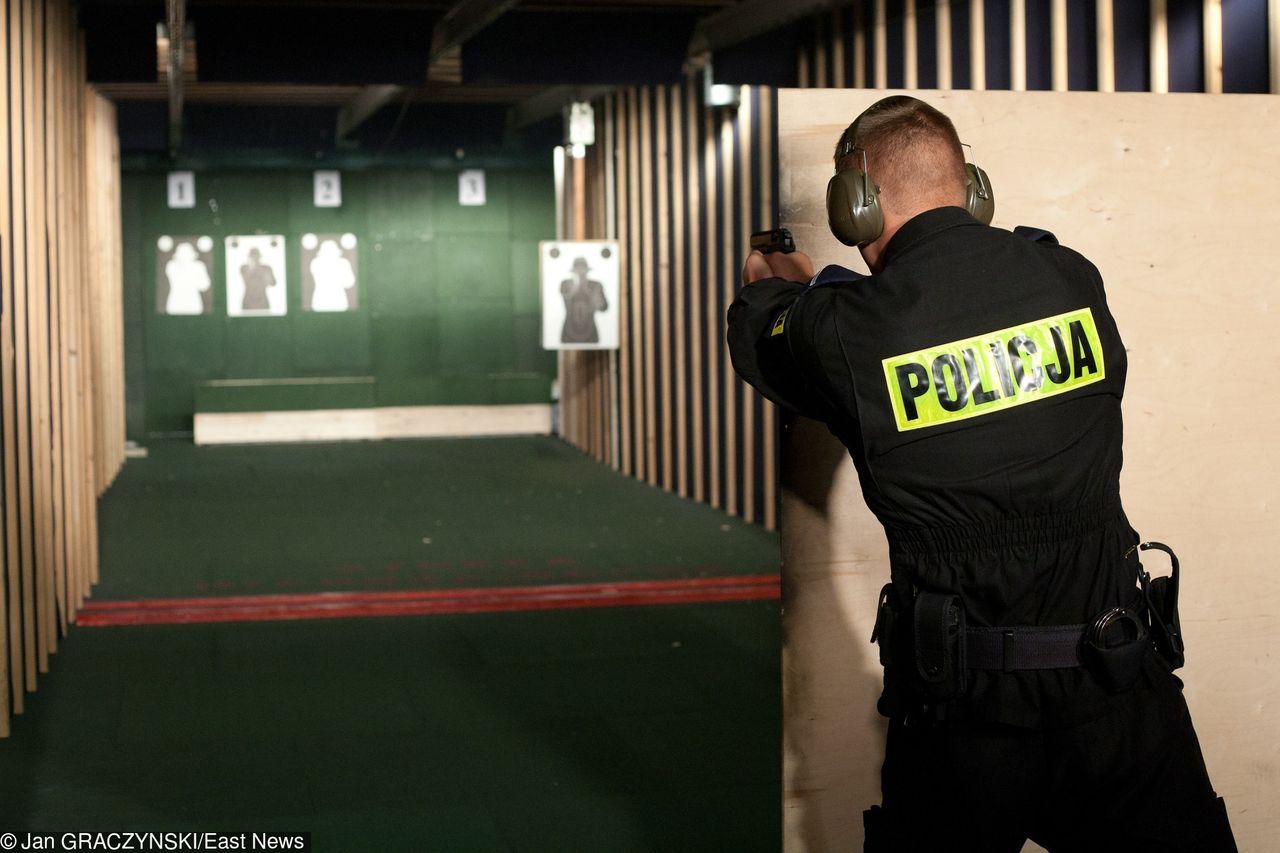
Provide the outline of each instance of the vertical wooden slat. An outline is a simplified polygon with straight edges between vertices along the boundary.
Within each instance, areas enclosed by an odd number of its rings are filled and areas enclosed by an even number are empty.
[[[691,278],[689,299],[690,313],[689,327],[690,331],[690,437],[692,456],[693,497],[700,502],[705,499],[705,433],[703,429],[703,410],[705,395],[701,338],[702,322],[702,303],[705,292],[705,282],[701,274],[705,234],[702,229],[702,218],[696,213],[705,209],[702,179],[706,164],[706,153],[698,146],[699,114],[694,85],[690,85],[686,92],[686,109],[687,155],[689,163],[688,186],[688,207],[691,212],[689,245]]]
[[[814,53],[813,66],[813,85],[818,88],[825,88],[829,86],[829,69],[826,18],[822,14],[814,18],[815,30],[813,49]]]
[[[773,164],[773,89],[765,87],[760,90],[760,110],[758,120],[760,128],[760,148],[759,159],[761,172],[760,221],[768,226],[775,224],[773,190],[775,179]],[[766,399],[763,403],[763,498],[764,526],[770,530],[776,529],[777,477],[776,449],[778,440],[777,433],[776,406]]]
[[[802,43],[797,51],[797,84],[798,88],[808,88],[815,85],[812,80],[811,73],[811,58],[810,54],[811,50],[809,45]]]
[[[831,15],[831,65],[832,69],[831,84],[838,89],[846,86],[845,63],[845,39],[843,10],[838,10]]]
[[[52,648],[56,648],[58,634],[65,635],[67,627],[66,572],[63,490],[64,452],[62,426],[62,365],[64,324],[62,314],[64,223],[65,200],[61,192],[60,174],[66,160],[65,141],[62,124],[66,111],[62,79],[65,57],[61,50],[61,3],[49,5],[46,40],[50,54],[46,75],[49,102],[47,124],[53,161],[47,171],[46,192],[51,202],[47,219],[50,236],[50,322],[51,466],[51,514],[53,533],[54,602],[57,616]]]
[[[937,0],[935,22],[936,31],[937,85],[939,89],[946,90],[951,89],[953,85],[953,73],[951,7],[951,0]]]
[[[671,198],[674,267],[673,290],[674,381],[675,413],[675,490],[682,496],[688,496],[688,435],[686,303],[686,185],[684,92],[690,85],[687,80],[685,86],[672,87],[670,100],[673,181]]]
[[[866,87],[866,32],[864,12],[864,2],[860,0],[854,6],[853,57],[853,86],[860,89]]]
[[[668,188],[672,165],[668,129],[669,103],[667,86],[658,86],[656,105],[657,161],[656,176],[657,202],[656,211],[658,244],[657,275],[652,277],[652,289],[656,289],[657,318],[655,329],[659,342],[659,363],[664,376],[660,400],[660,460],[659,483],[666,490],[674,489],[673,478],[672,382],[671,309],[672,286],[671,253],[671,213]],[[657,368],[651,365],[651,377]]]
[[[984,0],[970,0],[970,89],[977,91],[986,90],[985,35]]]
[[[1016,91],[1025,91],[1027,84],[1026,27],[1025,0],[1010,0],[1010,46],[1011,68],[1011,90]]]
[[[904,83],[905,89],[918,89],[918,50],[916,0],[905,0],[903,14],[903,41]]]
[[[1206,93],[1221,94],[1223,90],[1223,39],[1222,0],[1204,0],[1203,14],[1204,22],[1204,76]]]
[[[711,280],[712,293],[719,289],[723,299],[713,301],[715,322],[707,344],[715,349],[722,366],[721,386],[723,409],[724,506],[730,514],[739,515],[738,493],[737,391],[738,379],[724,349],[724,312],[734,293],[734,277],[731,272],[737,266],[734,248],[739,238],[733,233],[735,188],[733,178],[736,155],[734,140],[734,118],[722,114],[720,118],[722,187],[721,196],[724,236],[720,242],[723,257],[719,277]]]
[[[19,163],[13,189],[15,232],[13,238],[15,246],[15,337],[18,365],[16,381],[19,455],[19,530],[22,565],[22,629],[24,648],[24,685],[28,692],[36,688],[37,651],[36,647],[33,538],[31,460],[32,433],[31,425],[30,352],[30,308],[28,296],[33,277],[28,188],[33,181],[31,166],[31,108],[30,85],[33,72],[30,47],[31,0],[16,0],[17,20],[11,33],[15,55],[19,57],[21,71],[13,91],[13,99],[18,111],[11,125],[14,131],[12,145],[21,152],[15,158]]]
[[[1274,94],[1280,94],[1280,0],[1268,0],[1269,33],[1270,73],[1270,92]]]
[[[1097,0],[1097,58],[1098,92],[1115,92],[1115,60],[1113,0]]]
[[[755,115],[752,108],[753,96],[750,90],[744,88],[737,117],[738,139],[737,159],[739,180],[738,197],[741,225],[737,239],[726,240],[726,244],[734,246],[737,263],[730,265],[726,271],[727,295],[726,306],[732,302],[739,284],[739,277],[735,272],[746,253],[744,234],[753,231],[752,164],[752,132]],[[736,386],[738,398],[742,400],[742,468],[741,481],[743,485],[742,516],[748,522],[756,521],[756,463],[757,453],[755,423],[755,391],[733,375],[730,360],[726,357],[726,366],[730,372],[731,385]]]
[[[618,96],[610,95],[605,100],[604,191],[606,195],[606,236],[612,240],[619,240],[620,193],[618,186]],[[618,389],[618,378],[620,349],[609,351],[607,368],[609,464],[616,470],[620,469],[621,441],[618,417],[620,403]],[[621,289],[618,294],[620,308],[626,303]],[[623,255],[620,243],[620,270]]]
[[[874,37],[875,62],[874,87],[878,89],[883,89],[887,87],[887,37],[886,0],[875,0]]]
[[[705,437],[707,452],[708,499],[712,506],[722,507],[720,458],[722,450],[720,423],[719,380],[716,370],[714,343],[717,336],[716,287],[719,280],[718,263],[720,238],[717,211],[720,203],[716,185],[718,169],[716,146],[717,135],[713,120],[713,110],[704,107],[704,162],[706,229],[704,236],[704,248],[707,265],[707,273],[700,295],[704,315],[704,336],[698,345],[705,355],[707,386],[704,391],[708,404],[708,431]]]
[[[48,2],[37,2],[32,21],[32,44],[35,63],[32,88],[34,122],[31,131],[35,142],[32,181],[36,196],[34,244],[36,263],[34,314],[35,325],[34,394],[35,408],[34,487],[36,538],[38,611],[37,617],[39,672],[48,672],[49,658],[56,644],[56,618],[53,594],[54,574],[51,471],[52,441],[51,422],[49,265],[48,252],[48,185],[49,117],[47,93],[46,30]]]
[[[635,354],[642,341],[639,331],[640,314],[639,305],[641,282],[639,268],[638,232],[640,215],[639,209],[638,114],[638,102],[636,89],[632,88],[626,92],[626,141],[628,182],[626,195],[627,205],[627,249],[629,273],[628,316],[628,342],[623,354],[623,370],[620,390],[623,402],[624,420],[623,426],[624,472],[634,476],[639,472],[639,454],[637,450],[639,431],[635,429],[639,397],[635,380],[636,370]]]
[[[1067,0],[1053,0],[1052,7],[1052,87],[1054,91],[1067,91],[1069,86],[1069,77]]]
[[[59,90],[61,105],[59,110],[60,164],[57,174],[59,253],[58,321],[59,335],[58,369],[60,408],[57,421],[62,462],[59,472],[58,489],[62,524],[59,545],[63,567],[59,599],[62,605],[61,628],[64,634],[74,620],[73,515],[71,504],[75,494],[69,486],[69,476],[73,468],[73,446],[69,428],[72,406],[69,396],[69,293],[72,283],[69,267],[74,250],[87,251],[85,244],[75,242],[70,211],[72,192],[70,188],[71,166],[74,161],[72,139],[76,124],[72,121],[81,114],[74,109],[70,19],[69,10],[65,10],[59,22],[58,44],[60,73]],[[121,433],[118,440],[123,448],[124,438]],[[118,411],[117,416],[123,419],[123,411]],[[112,365],[122,370],[123,364]]]
[[[11,162],[9,149],[10,115],[8,109],[0,107],[0,394],[3,410],[0,422],[0,562],[0,737],[7,737],[10,731],[10,710],[22,693],[16,675],[21,666],[16,638],[11,632],[17,623],[16,613],[19,563],[16,546],[16,441],[13,418],[15,406],[12,377],[14,368],[12,323],[13,311],[12,293],[14,282],[11,274],[10,185]],[[4,55],[0,56],[0,101],[7,101],[12,57],[6,42]],[[0,38],[8,26],[9,0],[0,0]]]
[[[1168,93],[1168,29],[1166,0],[1150,0],[1150,91],[1154,93]]]
[[[657,430],[655,382],[655,287],[654,240],[656,228],[655,216],[654,157],[652,132],[653,128],[653,91],[647,87],[641,89],[640,132],[641,198],[642,205],[640,238],[642,242],[642,276],[640,283],[642,294],[643,366],[643,382],[642,391],[644,403],[643,438],[643,477],[650,485],[657,485]]]

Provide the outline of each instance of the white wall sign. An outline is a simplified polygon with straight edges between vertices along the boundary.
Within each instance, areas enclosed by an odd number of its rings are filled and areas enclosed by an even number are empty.
[[[540,245],[540,258],[543,318],[543,347],[550,350],[573,349],[618,349],[619,317],[618,302],[619,282],[618,245],[616,241],[542,241]]]
[[[196,199],[195,192],[194,173],[190,171],[176,171],[168,173],[168,207],[172,209],[179,208],[194,208]]]
[[[333,170],[319,170],[314,173],[314,206],[320,208],[336,208],[342,206],[341,172]]]
[[[247,235],[227,237],[225,241],[227,310],[228,316],[284,316],[287,312],[285,252],[285,238],[280,235]]]
[[[459,204],[465,206],[483,206],[486,202],[485,179],[485,171],[477,169],[460,171],[459,178]]]

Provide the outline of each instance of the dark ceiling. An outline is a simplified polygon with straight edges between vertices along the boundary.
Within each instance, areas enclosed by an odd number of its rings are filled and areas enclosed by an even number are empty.
[[[732,69],[730,82],[794,83],[795,18],[835,4],[818,2],[763,3],[759,0],[457,0],[453,2],[324,0],[80,0],[80,21],[85,31],[88,80],[118,104],[122,146],[125,155],[168,155],[176,138],[176,156],[253,152],[318,156],[358,153],[452,152],[459,148],[490,152],[542,152],[562,139],[561,107],[574,97],[593,96],[616,86],[672,84],[683,81],[692,56],[712,46],[717,69]],[[158,59],[157,30],[176,5],[187,23],[188,49],[194,44],[194,64],[187,55],[176,127],[171,130],[170,85]],[[443,40],[458,47],[428,68]]]

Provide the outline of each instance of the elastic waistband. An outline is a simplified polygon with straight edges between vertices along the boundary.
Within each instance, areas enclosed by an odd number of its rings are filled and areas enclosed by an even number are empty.
[[[976,524],[929,528],[885,528],[890,550],[911,553],[932,553],[980,550],[995,547],[1001,548],[1057,542],[1097,529],[1121,516],[1121,502],[1117,493],[1095,503],[1071,510],[1040,516],[1006,518]]]

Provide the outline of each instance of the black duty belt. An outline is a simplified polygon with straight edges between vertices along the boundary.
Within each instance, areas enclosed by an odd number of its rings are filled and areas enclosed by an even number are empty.
[[[1084,663],[1081,653],[1086,624],[1073,625],[1000,627],[965,627],[965,663],[968,669],[998,670],[1005,672],[1079,667]]]

